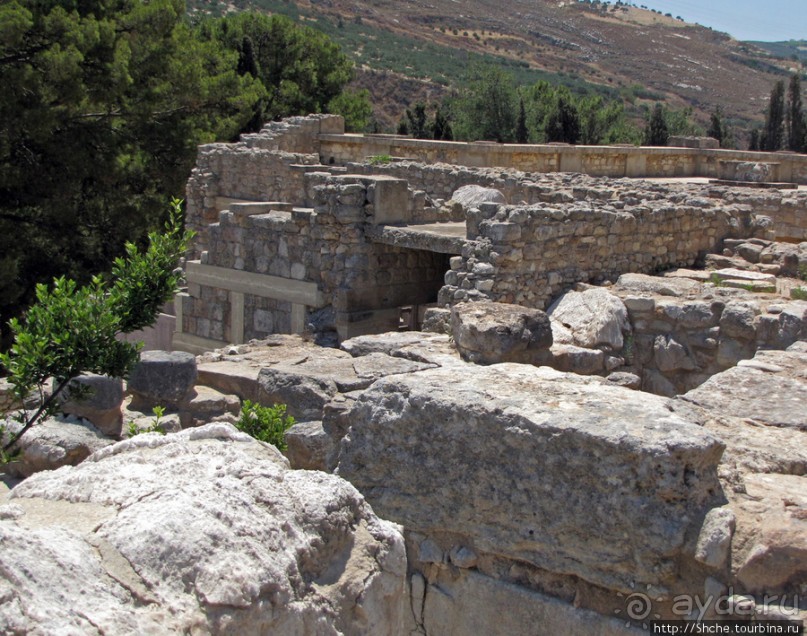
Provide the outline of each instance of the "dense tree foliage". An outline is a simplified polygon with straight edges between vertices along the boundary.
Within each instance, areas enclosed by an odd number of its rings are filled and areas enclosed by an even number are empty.
[[[164,215],[166,195],[182,193],[198,143],[234,135],[247,121],[251,105],[265,94],[255,79],[235,73],[235,57],[214,44],[194,39],[183,18],[184,4],[179,0],[59,0],[53,1],[13,0],[0,6],[0,141],[0,319],[4,324],[32,299],[35,285],[61,274],[86,282],[90,274],[106,269],[128,239],[141,239]]]
[[[259,128],[265,119],[330,110],[344,114],[350,127],[366,127],[370,114],[367,92],[342,93],[352,74],[351,63],[325,36],[281,18],[244,14],[217,20],[209,19],[193,28],[186,19],[184,0],[6,0],[0,7],[0,167],[0,321],[2,327],[32,301],[36,284],[64,275],[85,284],[93,274],[107,269],[128,240],[140,241],[164,219],[166,198],[182,194],[200,142],[235,139],[240,131]]]
[[[0,447],[0,464],[24,432],[43,418],[55,412],[60,393],[81,373],[90,372],[123,378],[138,361],[140,345],[127,342],[117,337],[154,324],[162,305],[176,292],[180,277],[174,270],[192,235],[182,230],[180,201],[174,199],[164,233],[150,233],[148,248],[141,253],[132,242],[125,245],[126,258],[115,258],[110,277],[94,276],[88,285],[80,286],[70,279],[59,277],[49,286],[40,283],[36,289],[36,302],[29,310],[24,321],[12,319],[10,325],[15,340],[8,354],[0,354],[0,360],[8,374],[16,397],[21,404],[34,392],[40,399],[40,406],[29,413],[22,409],[15,418],[22,426]],[[54,391],[45,391],[52,378]],[[4,427],[0,426],[0,440],[4,437]]]
[[[577,95],[564,86],[553,85],[545,81],[516,89],[514,79],[497,67],[473,67],[457,95],[448,100],[445,109],[450,115],[456,138],[464,140],[486,140],[522,143],[542,143],[554,141],[589,144],[620,143],[640,143],[641,131],[629,121],[621,101],[608,101],[597,95]]]
[[[644,143],[649,146],[666,146],[670,135],[669,129],[662,104],[656,103],[651,113],[645,130]]]
[[[517,115],[517,94],[512,77],[499,68],[492,66],[479,66],[475,65],[470,70],[457,95],[452,99],[449,107],[453,115],[453,130],[456,137],[463,140],[488,140],[500,142],[513,142],[515,138],[515,127]]]
[[[199,25],[199,36],[204,40],[217,42],[238,55],[238,69],[240,74],[259,79],[266,89],[266,95],[256,104],[251,129],[258,129],[263,121],[278,119],[282,117],[327,111],[353,76],[353,64],[334,42],[321,32],[298,24],[284,16],[241,12],[219,19],[210,19]],[[363,98],[363,94],[353,94],[352,103],[344,99],[335,105],[344,108],[356,118],[358,105],[355,100]]]

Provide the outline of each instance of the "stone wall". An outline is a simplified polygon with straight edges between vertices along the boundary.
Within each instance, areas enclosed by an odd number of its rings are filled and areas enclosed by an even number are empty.
[[[441,290],[438,302],[445,304],[482,298],[544,309],[552,298],[576,282],[614,280],[621,274],[629,272],[651,272],[673,267],[691,266],[708,251],[716,249],[722,238],[749,231],[750,213],[737,206],[724,206],[710,199],[674,195],[665,200],[643,201],[636,205],[628,205],[629,197],[605,203],[582,202],[528,206],[505,206],[488,203],[469,213],[468,236],[476,239],[465,247],[461,256],[451,259],[451,271],[446,274],[446,286]]]
[[[282,203],[232,203],[207,230],[208,243],[199,260],[187,263],[188,293],[179,296],[181,331],[203,339],[237,343],[275,333],[302,333],[313,320],[322,331],[336,331],[343,339],[357,332],[397,330],[401,306],[435,302],[447,265],[446,255],[409,249],[369,241],[364,233],[378,221],[402,213],[410,217],[419,198],[407,189],[406,182],[384,177],[338,176],[317,172],[304,175],[303,191],[313,207],[304,208]]]
[[[807,239],[807,193],[791,190],[759,190],[724,186],[592,177],[582,171],[614,175],[647,173],[669,176],[720,171],[729,159],[718,151],[683,148],[586,147],[565,145],[519,146],[433,142],[396,137],[343,135],[340,116],[319,115],[268,124],[259,134],[244,135],[239,143],[202,146],[187,191],[187,223],[199,233],[187,268],[189,288],[176,304],[180,346],[194,350],[278,332],[302,333],[313,322],[317,331],[335,329],[342,336],[397,329],[402,307],[438,301],[447,305],[468,298],[487,298],[541,308],[575,282],[611,280],[626,272],[646,272],[694,264],[706,251],[720,249],[722,238],[758,235],[787,240]],[[509,205],[465,209],[449,199],[459,187],[473,184],[499,189]],[[776,154],[778,174],[796,174],[800,156]],[[399,152],[439,163],[399,160],[367,161],[368,154]],[[465,221],[466,226],[445,230],[441,221]],[[428,223],[436,226],[420,232],[418,227]]]
[[[776,181],[807,184],[807,155],[790,153],[767,153],[733,150],[671,147],[603,146],[573,146],[562,144],[533,145],[499,144],[488,142],[448,142],[412,139],[393,135],[365,135],[325,134],[320,136],[320,160],[327,165],[366,161],[369,157],[390,156],[428,163],[441,162],[470,167],[497,167],[544,173],[551,172],[582,172],[595,176],[626,177],[704,177],[719,178],[719,161],[763,162],[776,164]]]
[[[507,201],[513,204],[564,203],[575,201],[634,202],[664,198],[679,199],[683,197],[707,197],[737,206],[747,206],[754,214],[769,216],[773,223],[772,231],[777,239],[795,241],[807,240],[807,191],[770,189],[762,190],[709,184],[657,183],[625,179],[606,180],[577,173],[532,174],[519,171],[493,168],[472,168],[441,163],[430,165],[409,161],[394,161],[385,164],[347,163],[347,172],[359,174],[383,174],[406,180],[412,188],[423,191],[432,201],[449,200],[454,192],[462,186],[475,184],[500,190]],[[437,220],[428,206],[421,212],[423,221]],[[658,162],[664,162],[664,155],[659,155]],[[603,161],[610,161],[605,155]]]
[[[186,188],[186,197],[188,206],[187,227],[197,232],[195,257],[207,246],[207,226],[218,221],[218,213],[227,208],[233,201],[293,201],[303,204],[305,200],[304,174],[311,169],[325,169],[318,162],[318,135],[322,132],[344,132],[342,117],[322,115],[312,115],[308,117],[294,117],[278,122],[269,122],[259,134],[243,135],[240,142],[235,144],[209,144],[200,146],[196,163]]]

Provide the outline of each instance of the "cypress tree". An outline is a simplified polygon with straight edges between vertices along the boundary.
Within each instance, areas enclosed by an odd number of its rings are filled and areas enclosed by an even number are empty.
[[[669,130],[667,124],[663,107],[660,103],[656,103],[652,112],[647,126],[645,130],[645,136],[644,140],[646,146],[666,146],[669,139]]]
[[[523,144],[528,143],[528,134],[524,101],[523,97],[520,97],[519,106],[519,111],[517,119],[515,133],[516,143]]]
[[[723,122],[721,109],[718,105],[710,117],[710,124],[706,134],[711,137],[717,140],[722,147],[725,134],[725,125]]]
[[[776,84],[771,93],[768,109],[766,114],[765,125],[760,145],[760,149],[766,151],[776,151],[782,149],[785,139],[784,127],[785,109],[785,105],[784,92],[785,94],[784,82],[780,80]]]
[[[749,145],[749,151],[760,151],[760,131],[757,129],[753,129],[750,134]]]
[[[790,81],[788,93],[787,117],[787,149],[797,152],[804,152],[807,141],[805,137],[805,117],[802,104],[800,78],[798,73],[794,73]]]

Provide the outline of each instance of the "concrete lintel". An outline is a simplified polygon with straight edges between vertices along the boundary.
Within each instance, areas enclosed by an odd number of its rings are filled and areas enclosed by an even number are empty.
[[[189,261],[186,266],[187,281],[220,289],[314,307],[321,307],[326,304],[322,293],[315,283],[302,281],[238,270],[202,264],[198,261]]]
[[[186,333],[175,333],[172,340],[172,348],[176,351],[183,351],[198,355],[220,348],[227,344],[226,342],[201,337]]]

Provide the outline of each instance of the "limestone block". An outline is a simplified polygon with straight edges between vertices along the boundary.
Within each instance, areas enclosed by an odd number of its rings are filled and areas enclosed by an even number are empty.
[[[703,384],[685,395],[683,399],[715,412],[725,415],[748,419],[763,425],[807,431],[807,415],[803,406],[807,403],[807,380],[802,373],[807,360],[807,354],[802,352],[760,351],[753,357],[752,364],[742,364],[713,376]]]
[[[140,435],[95,454],[92,461],[31,477],[11,491],[10,504],[0,508],[0,585],[4,600],[0,610],[0,631],[26,633],[103,633],[112,635],[172,633],[239,634],[402,634],[410,610],[406,587],[406,560],[403,540],[397,527],[376,517],[359,492],[339,478],[321,473],[291,470],[277,450],[223,424],[214,424],[168,436]]]
[[[596,634],[600,636],[639,636],[647,632],[630,626],[626,620],[575,607],[558,599],[480,574],[472,570],[464,570],[456,576],[442,575],[423,591],[424,602],[419,611],[425,633],[446,636],[465,636],[469,634],[515,634],[532,633],[527,626],[535,627],[534,633],[573,636],[584,634]]]
[[[457,350],[464,359],[484,364],[492,364],[501,362],[541,363],[549,359],[548,349],[552,343],[552,332],[548,316],[542,311],[504,303],[476,302],[459,304],[452,308],[451,321],[452,332]]]
[[[379,515],[426,535],[442,532],[468,536],[475,550],[530,563],[542,569],[576,575],[592,583],[630,592],[634,585],[663,585],[675,579],[692,520],[709,510],[719,489],[716,470],[724,445],[701,427],[672,413],[663,399],[648,395],[637,401],[635,391],[607,385],[602,380],[523,365],[501,364],[488,367],[470,365],[462,370],[447,368],[382,379],[360,396],[351,412],[352,428],[341,446],[338,473],[357,485]]]
[[[570,372],[582,375],[588,375],[600,373],[604,368],[604,355],[602,351],[594,349],[588,349],[568,344],[553,344],[550,350],[552,355],[550,366],[560,371]]]
[[[16,447],[19,451],[19,459],[5,466],[6,471],[16,476],[27,477],[37,472],[54,470],[63,466],[71,466],[79,464],[95,451],[111,444],[115,441],[104,435],[90,423],[78,417],[67,415],[61,415],[45,420],[29,429],[19,440]],[[20,429],[20,424],[9,419],[3,423],[11,433]]]
[[[299,421],[308,421],[321,420],[324,406],[337,392],[337,386],[333,380],[296,373],[288,369],[266,368],[260,371],[258,378],[258,402],[265,405],[283,404],[287,405],[287,413]]]
[[[654,345],[654,361],[657,368],[664,373],[674,371],[690,371],[698,367],[687,350],[673,335],[667,335],[660,335],[656,337]]]
[[[192,354],[184,352],[148,351],[141,354],[139,362],[132,371],[128,379],[127,388],[134,396],[132,408],[145,411],[154,406],[173,406],[181,401],[193,387],[197,377],[196,359]]]
[[[637,390],[641,388],[642,381],[640,377],[633,373],[625,371],[617,371],[609,374],[606,379],[610,383],[627,388]]]
[[[685,278],[674,278],[656,277],[643,274],[622,274],[617,281],[617,286],[622,289],[636,293],[652,293],[667,296],[685,296],[688,292],[699,290],[702,286],[696,281]]]
[[[627,310],[621,299],[602,288],[593,288],[582,292],[570,291],[559,298],[547,311],[552,321],[559,322],[572,332],[575,345],[586,348],[608,347],[615,352],[623,347],[623,332],[629,332],[631,328],[628,319]]]
[[[107,376],[87,373],[80,375],[72,381],[59,397],[64,400],[60,407],[62,412],[84,418],[90,422],[104,434],[115,438],[121,434],[122,420],[123,384],[121,378],[111,378]],[[87,392],[83,398],[76,397],[71,399],[70,393],[72,388],[78,385],[85,388],[80,389],[82,393]]]
[[[474,208],[478,208],[481,203],[494,203],[505,204],[506,200],[502,192],[496,189],[477,185],[466,185],[455,190],[451,196],[451,200],[460,204],[467,210]]]
[[[292,468],[297,469],[329,471],[328,460],[334,449],[334,441],[324,430],[321,421],[299,422],[287,430],[285,436],[287,447],[285,454]]]
[[[756,336],[756,328],[755,321],[760,312],[759,305],[753,302],[739,301],[729,301],[722,313],[719,324],[722,336],[733,338],[746,341],[754,340]]]
[[[807,573],[807,478],[793,475],[755,474],[746,476],[744,481],[750,501],[741,501],[734,505],[737,514],[738,544],[745,546],[738,558],[737,579],[752,593],[798,593]]]
[[[735,527],[735,514],[727,507],[711,509],[705,519],[698,537],[695,554],[695,559],[708,566],[717,569],[724,569],[728,564],[730,546]]]

